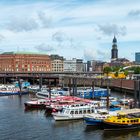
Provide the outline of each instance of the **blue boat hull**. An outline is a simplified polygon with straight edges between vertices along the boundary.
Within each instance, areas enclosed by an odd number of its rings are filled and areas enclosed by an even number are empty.
[[[104,122],[101,120],[94,119],[92,118],[84,117],[84,122],[85,120],[86,125],[91,125],[89,126],[94,125],[92,126],[99,125],[100,125]]]
[[[0,92],[0,96],[6,96],[15,95],[28,94],[28,92],[20,92],[22,93],[18,92]]]
[[[108,111],[114,111],[121,110],[121,107],[112,107],[108,109],[110,110]]]

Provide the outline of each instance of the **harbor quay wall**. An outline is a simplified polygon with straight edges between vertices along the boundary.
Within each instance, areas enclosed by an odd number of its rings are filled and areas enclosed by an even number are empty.
[[[123,91],[131,93],[134,93],[134,80],[120,79],[93,79],[89,78],[91,79],[85,78],[75,78],[76,80],[76,85],[78,86],[82,86],[84,87],[89,86],[93,87],[92,86],[104,87],[106,88],[107,86],[113,90],[117,90],[122,92]],[[63,81],[62,78],[59,82],[62,84],[64,85],[62,86],[68,86],[68,87],[73,85],[73,78],[63,78]]]
[[[121,79],[115,79],[99,78],[95,78],[94,73],[87,74],[87,73],[80,74],[78,73],[40,73],[0,73],[0,83],[2,84],[11,83],[13,78],[15,80],[21,79],[29,81],[32,84],[40,84],[40,86],[46,84],[44,85],[59,86],[64,86],[66,87],[73,86],[73,83],[80,87],[94,87],[92,86],[104,87],[106,88],[107,86],[111,89],[122,91],[124,91],[134,93],[135,88],[134,87],[135,80]],[[139,84],[137,84],[138,86],[137,91],[140,91]]]

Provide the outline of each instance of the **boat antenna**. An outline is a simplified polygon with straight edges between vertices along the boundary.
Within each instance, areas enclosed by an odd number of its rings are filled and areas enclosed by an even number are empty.
[[[126,92],[125,90],[124,99],[124,110],[125,108],[125,102],[126,96]]]

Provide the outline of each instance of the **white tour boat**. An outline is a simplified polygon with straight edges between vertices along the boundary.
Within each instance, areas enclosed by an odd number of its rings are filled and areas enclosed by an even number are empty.
[[[86,106],[72,107],[68,107],[63,109],[62,112],[58,112],[52,113],[54,120],[59,121],[68,120],[72,120],[83,119],[83,118],[85,114],[90,114],[94,112],[95,111],[95,107],[92,106],[92,105],[88,105]]]

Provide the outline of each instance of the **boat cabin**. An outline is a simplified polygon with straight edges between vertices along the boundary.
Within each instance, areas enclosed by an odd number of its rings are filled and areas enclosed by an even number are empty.
[[[76,107],[64,108],[62,111],[62,113],[67,114],[89,114],[94,113],[94,111],[95,109],[90,107],[84,106],[80,106],[82,107]]]
[[[132,114],[120,113],[118,113],[117,116],[113,116],[108,118],[104,121],[108,122],[112,123],[110,122],[117,124],[136,124],[140,123],[140,117],[137,117]]]

